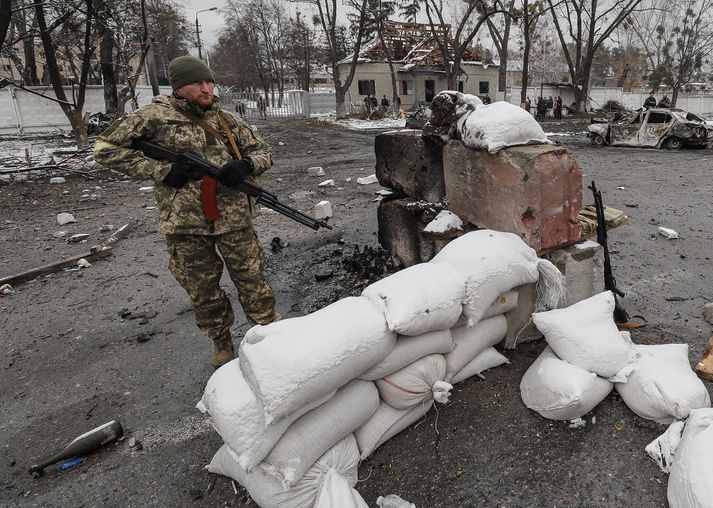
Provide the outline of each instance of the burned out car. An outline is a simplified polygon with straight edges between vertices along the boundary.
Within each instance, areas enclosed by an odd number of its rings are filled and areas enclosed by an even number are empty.
[[[597,147],[605,145],[666,148],[675,150],[685,146],[707,147],[713,136],[711,129],[702,119],[693,114],[679,109],[657,108],[649,108],[622,115],[610,122],[603,120],[594,119],[588,129],[588,136]]]

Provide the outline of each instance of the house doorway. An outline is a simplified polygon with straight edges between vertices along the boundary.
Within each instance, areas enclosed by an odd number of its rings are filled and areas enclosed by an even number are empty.
[[[425,80],[424,84],[425,90],[425,101],[429,103],[432,102],[433,99],[435,95],[435,80]]]

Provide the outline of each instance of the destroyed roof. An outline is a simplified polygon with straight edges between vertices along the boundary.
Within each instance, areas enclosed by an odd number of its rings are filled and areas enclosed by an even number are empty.
[[[383,38],[383,45],[378,36],[374,36],[371,40],[365,43],[359,54],[358,62],[362,63],[371,62],[384,62],[388,60],[384,45],[388,48],[393,62],[403,64],[399,71],[407,71],[417,67],[430,68],[443,66],[443,59],[438,40],[447,37],[452,47],[452,39],[449,24],[434,25],[432,32],[430,24],[385,21],[384,25]],[[495,65],[482,49],[467,47],[464,51],[462,58],[462,63],[473,63],[486,66]],[[351,61],[352,55],[339,63],[347,63]]]

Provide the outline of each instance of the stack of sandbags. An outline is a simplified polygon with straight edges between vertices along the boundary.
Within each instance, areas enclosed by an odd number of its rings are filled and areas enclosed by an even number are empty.
[[[224,443],[208,468],[239,481],[262,507],[328,506],[338,498],[343,506],[360,506],[363,502],[354,489],[354,463],[370,455],[377,447],[422,417],[435,402],[446,403],[453,384],[508,361],[492,347],[503,339],[508,329],[504,313],[518,305],[513,288],[545,278],[541,290],[541,309],[555,305],[563,293],[561,275],[514,234],[478,230],[453,241],[440,259],[410,267],[368,286],[359,297],[348,297],[309,315],[251,328],[239,347],[239,358],[218,369],[209,381],[198,408],[209,414]]]
[[[618,331],[613,318],[615,299],[609,290],[566,308],[532,314],[534,323],[543,334],[549,346],[526,372],[521,381],[521,397],[526,406],[547,418],[565,420],[579,418],[591,410],[609,394],[614,386],[630,409],[640,416],[661,423],[669,423],[676,419],[686,418],[692,409],[710,407],[711,403],[707,390],[692,370],[688,361],[688,347],[685,343],[648,346],[632,344],[628,333]]]

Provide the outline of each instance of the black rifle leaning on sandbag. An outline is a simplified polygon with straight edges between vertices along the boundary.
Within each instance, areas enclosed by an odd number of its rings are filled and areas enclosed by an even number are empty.
[[[593,191],[597,220],[597,242],[602,246],[604,255],[604,286],[606,290],[610,290],[614,295],[615,301],[614,318],[619,323],[628,323],[630,319],[629,315],[621,305],[617,296],[625,297],[625,295],[617,286],[616,280],[612,272],[605,219],[604,208],[602,200],[601,192],[597,189],[594,180],[589,187]]]
[[[191,152],[176,152],[165,147],[140,139],[133,139],[131,148],[142,151],[149,158],[174,162],[179,159],[189,164],[203,175],[210,176],[217,179],[221,174],[222,168],[204,159],[198,154]],[[324,221],[315,219],[279,201],[276,195],[260,187],[249,181],[245,180],[235,187],[255,199],[257,203],[273,210],[293,220],[316,230],[321,227],[331,229],[333,228]]]

